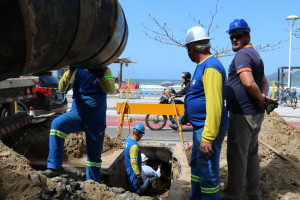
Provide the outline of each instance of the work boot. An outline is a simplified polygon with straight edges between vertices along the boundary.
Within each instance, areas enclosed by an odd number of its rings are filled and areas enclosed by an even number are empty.
[[[48,169],[44,171],[38,171],[38,173],[43,175],[49,178],[50,178],[54,177],[59,176],[63,173],[63,169]]]
[[[169,127],[176,131],[178,131],[178,127],[172,124],[170,124]]]

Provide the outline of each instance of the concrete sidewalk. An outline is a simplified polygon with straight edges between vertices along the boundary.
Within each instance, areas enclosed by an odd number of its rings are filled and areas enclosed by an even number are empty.
[[[294,109],[291,107],[279,105],[278,108],[275,109],[275,112],[282,116],[286,121],[296,121],[300,122],[300,106],[299,103],[296,109]]]
[[[300,130],[300,106],[299,103],[296,109],[294,109],[291,107],[279,105],[279,107],[275,109],[276,114],[277,113],[284,118],[287,122],[291,124],[299,130]]]

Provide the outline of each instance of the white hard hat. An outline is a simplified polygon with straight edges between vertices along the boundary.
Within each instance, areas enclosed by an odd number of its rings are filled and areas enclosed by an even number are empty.
[[[189,43],[201,40],[204,40],[211,39],[208,35],[207,31],[202,27],[200,26],[196,26],[191,28],[187,31],[185,41],[185,45]]]
[[[143,163],[144,162],[148,160],[148,158],[145,154],[141,153],[141,158]]]

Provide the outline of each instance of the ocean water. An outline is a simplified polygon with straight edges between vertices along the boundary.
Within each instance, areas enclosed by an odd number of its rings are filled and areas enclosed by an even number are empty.
[[[143,93],[143,95],[161,95],[163,90],[166,89],[166,90],[173,89],[176,91],[180,91],[182,83],[181,80],[157,79],[131,79],[130,82],[138,83],[140,85],[141,93]],[[173,86],[165,87],[161,86],[162,83],[166,81],[169,81],[175,84]]]
[[[133,83],[133,82],[139,84],[141,89],[140,93],[147,96],[151,95],[158,96],[162,94],[163,89],[173,89],[177,91],[180,91],[182,83],[181,80],[158,79],[130,79],[130,82]],[[292,87],[295,87],[299,96],[300,93],[300,85],[298,81],[292,83]],[[174,83],[174,85],[169,87],[164,87],[160,85],[164,82],[166,81],[170,81]],[[269,95],[271,95],[272,89],[272,83],[269,83],[270,87],[269,91]]]

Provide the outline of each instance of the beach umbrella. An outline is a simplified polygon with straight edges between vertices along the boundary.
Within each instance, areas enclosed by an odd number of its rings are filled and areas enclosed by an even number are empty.
[[[172,86],[175,84],[173,82],[169,81],[166,81],[162,82],[161,86],[166,87]]]

